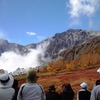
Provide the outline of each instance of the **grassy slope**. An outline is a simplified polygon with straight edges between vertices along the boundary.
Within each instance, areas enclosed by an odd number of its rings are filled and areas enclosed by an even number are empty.
[[[100,74],[99,74],[95,71],[97,71],[97,68],[93,68],[95,69],[90,69],[82,70],[67,72],[66,71],[58,73],[48,73],[50,72],[46,73],[38,73],[39,78],[38,78],[37,82],[43,85],[43,86],[46,92],[48,87],[48,86],[52,84],[53,84],[57,87],[56,91],[60,93],[61,92],[61,88],[62,84],[67,83],[67,82],[70,83],[75,93],[75,95],[74,100],[76,99],[76,95],[78,90],[81,88],[80,85],[81,83],[85,81],[86,82],[88,83],[88,89],[91,90],[92,90],[94,84],[96,80],[100,78]],[[25,78],[20,80],[19,81],[19,86],[23,83],[25,82]]]

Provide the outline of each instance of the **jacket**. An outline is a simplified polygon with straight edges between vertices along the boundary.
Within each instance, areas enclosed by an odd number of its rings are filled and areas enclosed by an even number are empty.
[[[0,100],[12,100],[13,96],[14,98],[15,90],[13,88],[0,88]]]
[[[17,100],[45,100],[46,99],[45,94],[43,88],[40,84],[34,83],[25,83],[27,84],[22,84],[20,88],[18,93]]]
[[[90,100],[100,100],[100,85],[96,85],[98,86],[95,86],[91,92],[91,95]]]
[[[77,96],[77,100],[90,100],[91,91],[90,93],[90,91],[85,89],[82,89],[78,91]]]
[[[60,93],[60,99],[63,100],[73,100],[74,96],[74,92],[68,93],[69,92],[64,92],[64,91]]]
[[[46,95],[46,100],[60,100],[60,97],[58,93],[56,92],[47,92]]]

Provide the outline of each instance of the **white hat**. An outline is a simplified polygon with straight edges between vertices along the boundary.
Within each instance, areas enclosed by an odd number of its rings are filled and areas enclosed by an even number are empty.
[[[13,85],[14,79],[12,75],[10,75],[6,72],[2,74],[0,74],[0,87],[11,87]]]
[[[100,67],[97,71],[100,75]]]
[[[84,82],[79,85],[83,88],[87,88],[87,84],[88,83]]]

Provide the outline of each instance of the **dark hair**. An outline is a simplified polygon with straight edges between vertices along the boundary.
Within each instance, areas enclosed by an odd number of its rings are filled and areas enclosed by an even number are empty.
[[[96,85],[100,85],[100,79],[96,81]]]
[[[56,90],[55,85],[50,85],[48,89],[50,92],[55,91]]]
[[[63,83],[62,88],[65,87],[66,84],[64,84]]]
[[[67,83],[65,86],[65,91],[69,93],[70,93],[74,92],[70,84],[71,83]]]

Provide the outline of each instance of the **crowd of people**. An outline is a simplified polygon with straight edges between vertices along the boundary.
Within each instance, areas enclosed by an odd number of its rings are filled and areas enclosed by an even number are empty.
[[[31,69],[27,72],[26,79],[27,81],[18,88],[18,80],[14,79],[14,77],[6,72],[0,74],[0,100],[73,100],[75,95],[74,90],[73,90],[71,85],[70,83],[62,84],[62,92],[60,93],[59,94],[56,90],[56,86],[54,85],[50,85],[48,88],[48,92],[45,92],[43,87],[42,85],[37,83],[37,71],[33,69]],[[88,84],[85,82],[83,82],[80,84],[81,88],[77,93],[77,97],[76,100],[100,100],[100,80],[97,80],[91,92],[90,90],[89,92],[88,88]]]

